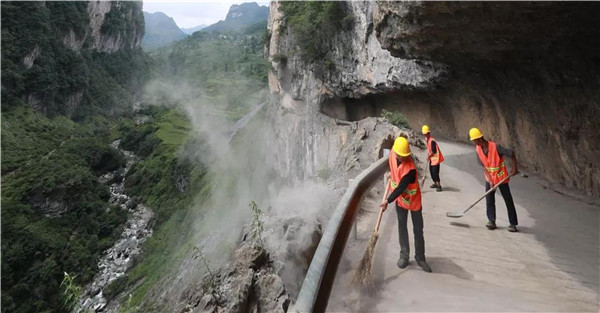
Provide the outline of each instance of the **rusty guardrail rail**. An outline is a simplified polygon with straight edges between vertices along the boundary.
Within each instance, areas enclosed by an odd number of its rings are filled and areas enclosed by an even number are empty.
[[[325,312],[338,266],[355,218],[363,198],[366,194],[388,170],[388,158],[384,156],[366,169],[351,182],[332,215],[323,234],[304,280],[295,305],[295,310],[299,312]]]

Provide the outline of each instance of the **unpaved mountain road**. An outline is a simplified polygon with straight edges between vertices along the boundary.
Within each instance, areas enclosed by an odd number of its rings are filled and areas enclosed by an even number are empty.
[[[340,264],[328,308],[329,312],[493,311],[526,311],[599,312],[600,230],[600,207],[596,198],[569,195],[573,191],[545,188],[547,182],[528,173],[528,179],[519,175],[511,179],[510,185],[519,218],[519,233],[507,232],[508,221],[506,208],[499,190],[496,194],[497,220],[498,229],[491,231],[486,229],[485,199],[481,201],[462,218],[454,219],[446,217],[446,211],[462,211],[485,192],[482,169],[476,160],[473,146],[447,141],[438,141],[446,159],[441,168],[441,180],[445,190],[440,193],[429,188],[431,180],[427,179],[423,191],[426,255],[434,273],[423,272],[414,261],[414,243],[410,221],[411,264],[405,269],[396,268],[399,250],[396,212],[391,204],[385,213],[374,260],[374,280],[376,291],[373,295],[350,284],[351,277],[360,260],[376,218],[376,207],[381,198],[382,182],[365,200],[358,222],[358,240],[352,233]],[[417,155],[422,161],[425,155],[421,152]]]

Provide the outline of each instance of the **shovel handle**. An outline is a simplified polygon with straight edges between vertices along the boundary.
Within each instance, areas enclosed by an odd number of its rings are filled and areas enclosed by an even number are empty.
[[[473,204],[463,211],[463,214],[470,210],[473,207],[489,194],[492,192],[493,192],[503,183],[511,177],[517,174],[516,172],[515,174],[509,175],[503,179],[497,184],[495,185],[491,188],[482,196],[475,202]]]
[[[381,222],[383,214],[383,208],[380,208],[376,225],[374,231],[377,232],[378,232]],[[382,199],[382,202],[387,198],[389,189],[389,183],[391,178],[388,178],[386,181],[385,186],[384,195]]]

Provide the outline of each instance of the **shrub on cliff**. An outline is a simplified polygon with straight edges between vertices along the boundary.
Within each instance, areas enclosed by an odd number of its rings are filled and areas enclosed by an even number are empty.
[[[384,118],[391,124],[401,128],[407,128],[409,127],[408,122],[408,118],[403,114],[399,112],[394,111],[388,111],[384,109],[383,108],[381,115]]]
[[[314,62],[326,59],[332,43],[331,40],[339,31],[350,29],[353,25],[353,16],[347,12],[346,6],[345,2],[331,1],[324,2],[316,1],[299,2],[293,1],[288,1],[284,2],[280,2],[280,9],[284,15],[283,20],[292,30],[296,43],[300,46],[301,57],[308,62]]]

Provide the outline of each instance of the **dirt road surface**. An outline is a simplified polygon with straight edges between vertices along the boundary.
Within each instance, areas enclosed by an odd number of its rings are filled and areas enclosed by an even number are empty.
[[[382,183],[366,199],[358,219],[357,238],[351,233],[328,305],[328,312],[396,312],[521,311],[599,312],[600,233],[600,199],[583,196],[565,188],[549,187],[549,183],[525,171],[529,177],[517,176],[510,180],[510,186],[516,206],[519,220],[519,233],[507,232],[508,219],[505,205],[500,193],[496,191],[497,222],[498,229],[491,231],[486,228],[485,199],[459,219],[446,218],[446,211],[461,211],[485,193],[482,169],[477,162],[473,146],[447,141],[438,141],[446,160],[442,165],[440,177],[445,190],[441,193],[429,188],[432,181],[428,178],[423,189],[423,210],[425,227],[426,257],[434,273],[426,273],[414,262],[414,243],[412,235],[412,225],[409,221],[411,260],[407,269],[399,269],[396,265],[399,253],[396,211],[391,204],[384,215],[374,261],[374,275],[375,293],[371,294],[351,284],[351,277],[363,253],[377,214],[377,204],[381,198]],[[418,157],[424,159],[422,152]]]

